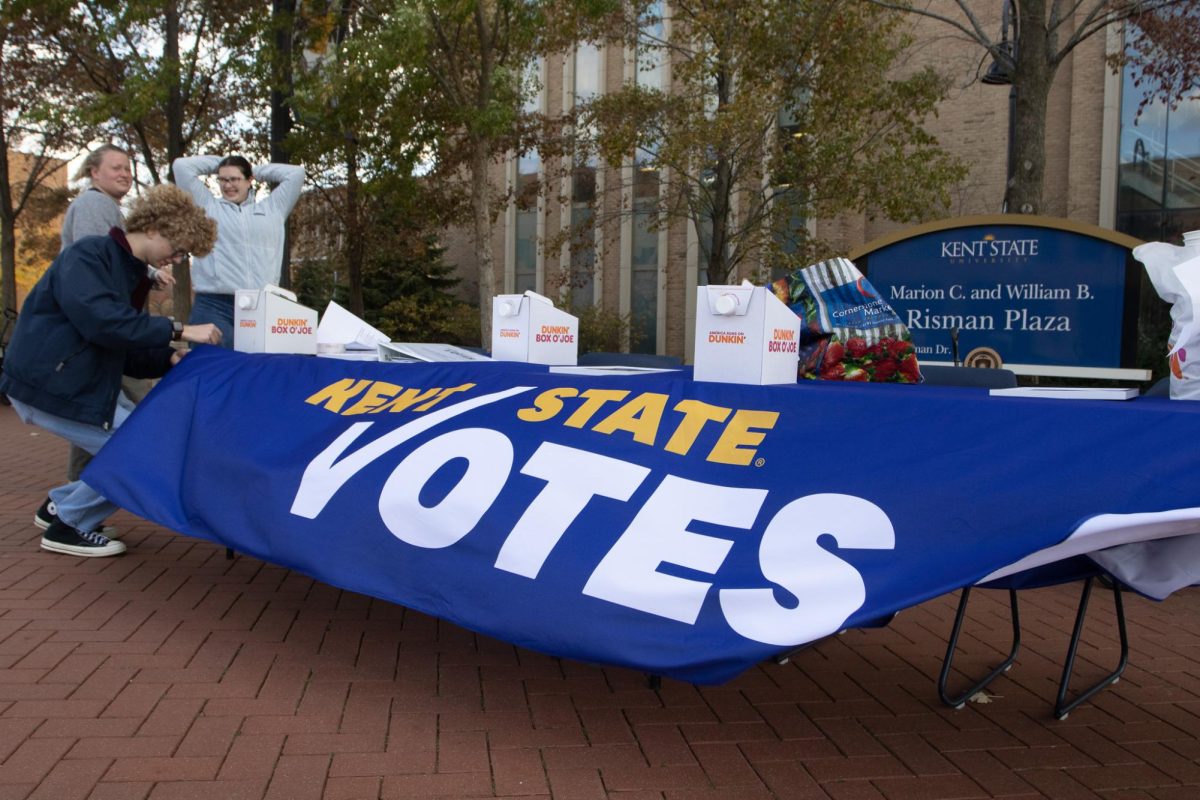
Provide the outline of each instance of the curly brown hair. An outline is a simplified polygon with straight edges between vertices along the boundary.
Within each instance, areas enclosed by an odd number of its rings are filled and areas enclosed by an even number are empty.
[[[211,252],[217,238],[217,223],[208,217],[200,207],[196,205],[189,193],[171,184],[162,184],[151,187],[134,202],[125,222],[125,230],[130,233],[145,233],[153,231],[169,240],[175,247],[186,251],[195,256],[205,256]]]

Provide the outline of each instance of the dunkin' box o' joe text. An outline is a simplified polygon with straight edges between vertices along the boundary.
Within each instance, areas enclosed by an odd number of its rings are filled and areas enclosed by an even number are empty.
[[[317,342],[317,312],[298,303],[293,293],[275,286],[268,286],[261,290],[238,290],[235,295],[234,349],[242,352],[261,353],[285,353],[315,355]]]
[[[577,318],[553,306],[549,299],[528,291],[520,295],[499,295],[493,298],[491,354],[493,359],[524,362],[558,366],[574,366],[577,362],[579,325]]]
[[[744,284],[736,286],[698,286],[694,378],[701,381],[754,384],[788,384],[797,382],[800,319],[767,288]]]

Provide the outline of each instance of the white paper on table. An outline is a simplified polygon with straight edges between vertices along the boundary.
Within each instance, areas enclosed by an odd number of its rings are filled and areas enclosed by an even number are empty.
[[[382,342],[377,345],[380,361],[456,362],[487,361],[493,360],[485,355],[444,343],[410,343]]]
[[[390,341],[390,337],[331,300],[321,316],[317,332],[317,344],[329,343],[346,345],[348,349],[364,349],[375,350],[378,344]]]
[[[678,371],[671,368],[661,368],[620,365],[585,365],[583,366],[552,366],[547,370],[551,373],[562,374],[589,375],[595,376],[604,375],[632,375],[656,373],[671,371]]]
[[[1135,388],[1099,387],[1031,387],[999,388],[989,389],[989,395],[994,396],[1023,397],[1058,399],[1128,400],[1138,396],[1140,392]]]
[[[317,353],[317,357],[322,358],[329,358],[354,361],[379,361],[378,352],[367,350],[348,350],[343,352]]]
[[[1175,265],[1172,270],[1189,297],[1192,309],[1200,308],[1200,257],[1195,257]],[[1175,337],[1168,355],[1174,354],[1181,346],[1193,340],[1200,325],[1194,313],[1184,323]]]

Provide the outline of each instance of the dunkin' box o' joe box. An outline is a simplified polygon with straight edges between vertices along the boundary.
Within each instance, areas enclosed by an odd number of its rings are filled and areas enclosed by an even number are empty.
[[[491,355],[493,359],[524,362],[558,366],[573,366],[577,364],[579,325],[576,317],[555,307],[549,299],[527,290],[524,294],[498,295],[493,298]]]
[[[317,312],[298,303],[295,293],[269,284],[261,290],[238,290],[235,294],[234,349],[241,352],[260,353],[284,353],[312,355],[316,354],[318,318]]]
[[[766,385],[795,383],[797,379],[800,320],[769,288],[753,286],[745,282],[738,286],[698,286],[694,378],[702,381]]]

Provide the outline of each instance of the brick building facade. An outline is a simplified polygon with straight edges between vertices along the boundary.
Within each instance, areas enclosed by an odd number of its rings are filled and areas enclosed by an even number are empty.
[[[648,231],[635,214],[642,169],[635,157],[619,170],[589,164],[563,176],[532,156],[511,159],[496,169],[495,181],[512,189],[515,199],[493,230],[497,288],[502,292],[532,290],[632,316],[632,349],[691,357],[695,290],[700,274],[696,234],[689,223],[678,222],[658,231]],[[1139,138],[1156,143],[1144,119],[1132,126],[1130,88],[1106,63],[1106,55],[1122,47],[1124,32],[1114,27],[1081,43],[1058,70],[1049,101],[1046,138],[1045,215],[1098,225],[1146,238],[1170,238],[1176,229],[1200,228],[1200,194],[1186,176],[1196,177],[1200,152],[1175,152],[1176,147],[1142,145],[1140,166],[1132,150]],[[950,94],[926,125],[946,149],[969,164],[970,174],[953,189],[948,217],[1000,212],[1008,166],[1009,86],[986,85],[979,80],[990,63],[980,48],[934,20],[912,18],[917,43],[908,56],[915,68],[930,63],[953,81]],[[634,70],[632,54],[620,47],[584,48],[538,64],[541,92],[528,108],[553,115],[569,110],[575,98],[615,89],[627,80],[645,80],[645,70]],[[810,231],[844,254],[902,227],[885,219],[858,214],[808,221]],[[1184,188],[1178,200],[1184,211],[1154,225],[1122,212],[1121,203],[1134,209],[1129,187],[1140,172],[1150,185],[1161,174],[1165,209],[1168,177]],[[588,203],[594,202],[595,241],[570,243],[566,234]],[[1175,111],[1183,130],[1200,141],[1200,100]],[[762,278],[771,265],[746,267],[741,277]],[[984,27],[1000,29],[1000,3],[990,18],[983,16]],[[522,191],[539,177],[544,184],[540,194]],[[669,64],[649,79],[669,81]],[[464,293],[474,289],[465,269]]]

